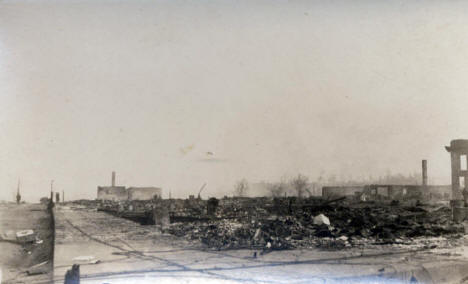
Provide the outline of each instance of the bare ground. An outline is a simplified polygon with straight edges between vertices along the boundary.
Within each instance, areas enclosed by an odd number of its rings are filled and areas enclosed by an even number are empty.
[[[53,220],[45,205],[39,204],[0,204],[0,232],[5,232],[9,230],[17,231],[31,229],[35,232],[42,243],[24,244],[23,245],[12,242],[0,241],[0,265],[2,272],[2,283],[47,283],[51,282],[53,263],[52,264],[54,241]],[[44,266],[45,273],[33,275],[28,275],[27,270],[32,266],[39,264],[44,262],[48,262]]]

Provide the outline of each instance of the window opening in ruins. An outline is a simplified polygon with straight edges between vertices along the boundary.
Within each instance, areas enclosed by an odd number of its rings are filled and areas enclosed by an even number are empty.
[[[463,170],[467,170],[468,163],[467,159],[467,155],[461,155],[460,158],[460,169]]]
[[[465,177],[459,177],[459,181],[460,189],[464,189],[465,187]]]

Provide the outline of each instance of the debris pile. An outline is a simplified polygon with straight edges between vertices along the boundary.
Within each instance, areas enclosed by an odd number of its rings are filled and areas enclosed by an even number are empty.
[[[20,243],[31,243],[35,241],[36,239],[36,235],[33,230],[24,230],[16,232],[16,240]]]
[[[417,237],[452,236],[464,232],[464,225],[452,223],[451,210],[446,206],[427,205],[402,201],[360,201],[343,197],[326,200],[322,198],[297,198],[293,197],[277,198],[253,198],[238,197],[234,198],[212,199],[210,202],[200,199],[191,198],[186,200],[178,199],[123,202],[100,201],[97,209],[144,224],[156,224],[157,208],[167,208],[170,223],[169,232],[177,236],[183,236],[191,240],[197,240],[211,248],[222,249],[245,248],[284,249],[299,247],[319,247],[332,249],[370,244],[388,244],[407,243]]]
[[[268,217],[251,211],[253,207],[242,208],[239,204],[234,204],[237,214],[228,218],[214,218],[209,221],[201,222],[176,223],[171,225],[169,232],[178,236],[184,236],[192,240],[199,240],[208,247],[217,249],[252,248],[275,249],[286,249],[298,247],[318,247],[336,249],[364,244],[390,244],[406,242],[413,238],[421,236],[430,237],[454,235],[464,232],[464,226],[452,223],[451,218],[451,210],[447,207],[399,206],[401,205],[366,202],[362,203],[308,207],[296,208],[292,214],[272,214]],[[259,212],[263,213],[267,209],[258,207]]]
[[[170,233],[179,236],[187,236],[192,240],[199,240],[208,247],[220,249],[232,249],[257,247],[258,248],[266,246],[277,249],[284,249],[291,248],[290,244],[286,241],[281,241],[283,239],[275,236],[280,234],[271,229],[275,226],[272,224],[244,224],[227,220],[221,220],[204,223],[185,224],[181,223],[173,224],[170,229]]]
[[[18,231],[8,230],[4,232],[0,233],[0,241],[4,241],[16,243],[25,245],[28,244],[40,244],[43,242],[34,230],[28,229],[29,230],[24,230]]]

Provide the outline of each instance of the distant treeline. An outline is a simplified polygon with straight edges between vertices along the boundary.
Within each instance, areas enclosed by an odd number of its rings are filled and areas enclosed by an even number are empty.
[[[405,175],[401,174],[391,174],[389,173],[384,176],[374,177],[370,176],[366,178],[362,177],[357,178],[349,177],[339,177],[332,175],[325,177],[321,176],[315,180],[310,180],[307,176],[300,174],[289,179],[285,178],[278,182],[261,182],[249,183],[245,178],[237,182],[234,189],[234,196],[260,196],[264,195],[271,196],[316,196],[321,195],[321,188],[324,186],[360,186],[374,184],[410,185],[416,185],[421,184],[421,175],[416,173],[409,174]]]

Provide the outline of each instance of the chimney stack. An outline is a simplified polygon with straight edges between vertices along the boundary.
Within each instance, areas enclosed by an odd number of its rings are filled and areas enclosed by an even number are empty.
[[[427,179],[428,181],[427,172],[427,160],[422,160],[422,183],[423,187],[426,187],[427,185]]]
[[[115,171],[113,171],[112,174],[112,187],[116,186],[115,185],[115,177],[116,179]]]

